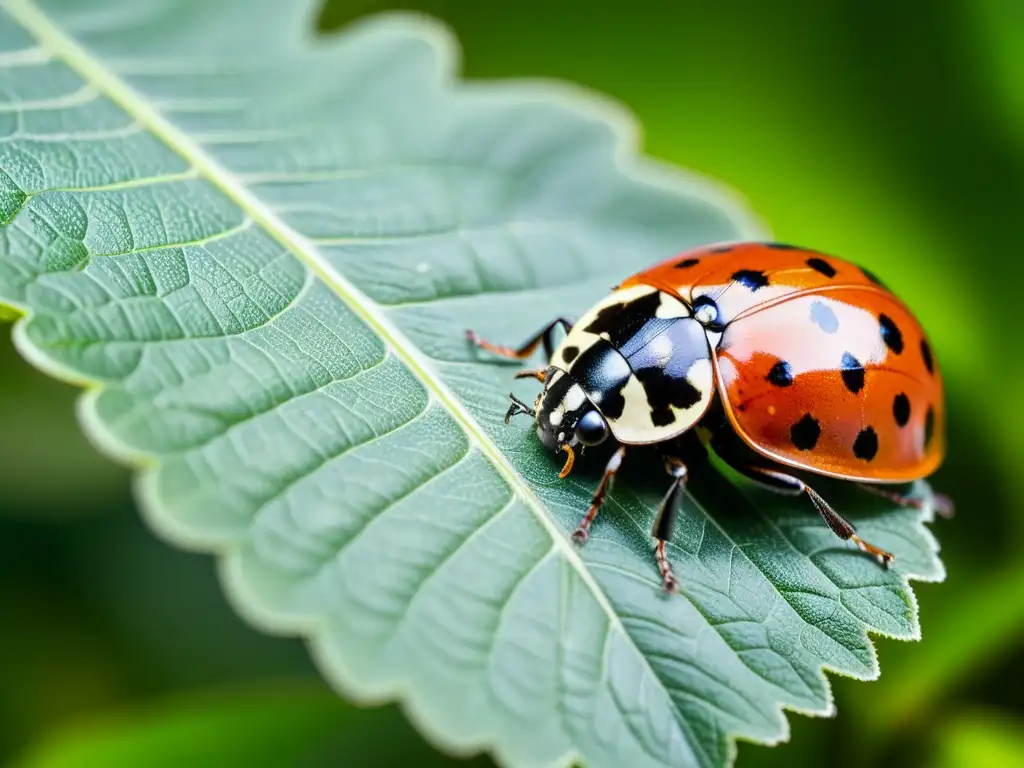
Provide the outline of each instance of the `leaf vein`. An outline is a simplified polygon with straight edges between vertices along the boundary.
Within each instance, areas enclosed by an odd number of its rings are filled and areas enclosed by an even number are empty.
[[[176,151],[322,280],[395,351],[398,356],[447,409],[496,468],[514,492],[520,496],[572,564],[611,623],[621,628],[621,624],[608,599],[532,490],[462,404],[432,370],[426,359],[359,290],[333,268],[309,241],[278,218],[274,212],[239,181],[235,176],[125,84],[113,71],[109,70],[59,28],[29,0],[7,0],[5,7],[12,16],[40,41],[124,110],[154,135]]]

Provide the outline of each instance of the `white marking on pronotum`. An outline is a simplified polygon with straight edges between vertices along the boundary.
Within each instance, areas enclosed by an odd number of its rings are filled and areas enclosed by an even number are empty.
[[[630,303],[642,297],[658,291],[659,290],[651,286],[639,284],[618,290],[610,294],[594,308],[598,310],[607,306],[623,303]]]
[[[552,427],[557,427],[561,423],[563,416],[563,412],[559,410],[555,410],[549,414],[549,421]]]
[[[643,433],[650,431],[653,427],[651,422],[650,407],[645,389],[635,375],[630,375],[620,392],[624,405],[621,415],[614,422],[615,431],[628,439],[643,438]]]
[[[663,368],[668,364],[672,357],[674,349],[671,338],[666,334],[662,333],[650,342],[648,349],[653,355],[659,367]]]
[[[702,400],[706,398],[713,382],[713,369],[710,358],[706,357],[700,357],[693,361],[686,373],[686,379],[702,394]],[[690,409],[700,408],[702,406],[698,403]]]
[[[662,291],[660,297],[660,302],[655,312],[656,317],[664,319],[681,318],[690,317],[690,311],[688,307],[676,298]]]
[[[567,392],[564,398],[564,402],[565,410],[570,411],[574,411],[580,408],[586,400],[586,396],[583,390],[578,384],[574,384]]]

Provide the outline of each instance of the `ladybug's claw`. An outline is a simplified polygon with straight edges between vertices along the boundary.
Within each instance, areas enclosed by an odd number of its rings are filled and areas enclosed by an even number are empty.
[[[581,545],[587,541],[589,537],[589,524],[585,520],[572,532],[571,537],[574,543]]]
[[[675,594],[679,589],[679,583],[673,572],[671,565],[665,553],[665,540],[659,540],[656,545],[655,550],[655,557],[662,580],[662,589],[667,594]]]
[[[504,420],[505,424],[508,425],[512,417],[522,414],[528,415],[535,418],[536,412],[512,393],[509,396],[512,402],[506,413]]]
[[[881,565],[887,569],[890,568],[894,560],[894,555],[886,551],[880,549],[866,542],[858,536],[854,534],[850,538],[861,550],[876,557]]]

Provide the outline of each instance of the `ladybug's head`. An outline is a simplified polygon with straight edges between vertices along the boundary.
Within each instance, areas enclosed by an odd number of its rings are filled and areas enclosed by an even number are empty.
[[[513,404],[508,413],[506,419],[518,413],[525,413],[535,417],[538,437],[549,450],[568,453],[580,446],[593,446],[604,442],[611,434],[607,421],[588,399],[580,385],[574,381],[572,376],[557,368],[551,367],[545,373],[545,388],[538,396],[532,409],[512,395]]]

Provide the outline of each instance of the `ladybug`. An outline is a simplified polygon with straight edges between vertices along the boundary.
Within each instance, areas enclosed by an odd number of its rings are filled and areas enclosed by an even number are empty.
[[[578,450],[608,442],[615,446],[588,510],[571,537],[582,545],[630,447],[658,444],[672,483],[658,510],[651,533],[663,589],[672,593],[679,587],[665,552],[684,496],[688,468],[678,454],[682,437],[693,429],[729,467],[779,494],[806,495],[834,533],[889,566],[894,556],[859,538],[853,526],[807,483],[793,474],[794,470],[853,482],[900,505],[921,508],[925,501],[885,489],[885,484],[905,484],[932,474],[945,455],[945,409],[942,377],[925,333],[909,309],[870,272],[842,259],[787,244],[749,242],[698,248],[667,259],[626,279],[575,323],[559,317],[517,348],[494,345],[467,331],[469,342],[498,355],[525,360],[542,344],[549,361],[545,368],[517,373],[544,383],[532,407],[513,396],[505,421],[520,413],[534,417],[538,437],[547,449],[567,455],[560,477],[570,473]],[[938,495],[933,503],[940,514],[952,514],[952,503]],[[555,348],[554,333],[560,325],[568,333]]]

